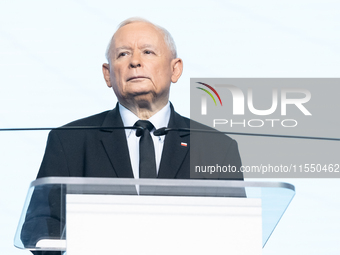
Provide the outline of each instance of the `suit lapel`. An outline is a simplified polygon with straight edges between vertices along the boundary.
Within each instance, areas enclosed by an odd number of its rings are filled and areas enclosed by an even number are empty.
[[[125,133],[125,129],[106,129],[104,128],[100,131],[102,132],[102,136],[101,140],[105,150],[110,160],[117,177],[128,178],[134,178],[130,160],[129,152]],[[109,112],[104,121],[102,127],[122,127],[124,126],[120,116],[119,109],[117,104],[116,108]]]
[[[180,132],[174,131],[168,133],[165,138],[161,161],[158,176],[158,178],[174,178],[181,166],[184,160],[187,156],[189,152],[190,143],[190,137],[188,132]],[[190,128],[185,122],[183,117],[177,114],[174,110],[171,104],[171,114],[168,127],[171,128]],[[186,146],[183,145],[186,144]]]
[[[102,125],[103,129],[101,131],[102,134],[101,141],[106,152],[116,173],[117,177],[124,178],[134,178],[129,153],[126,137],[124,129],[105,129],[105,127],[123,127],[123,123],[120,116],[118,104],[117,104],[116,108],[109,112]],[[158,178],[174,178],[181,166],[185,158],[189,156],[190,140],[190,136],[188,132],[178,132],[174,131],[168,133],[165,138],[162,156],[158,176]],[[171,104],[171,114],[168,127],[171,128],[187,128],[191,127],[184,121],[184,118],[176,113]],[[181,146],[183,142],[188,146]]]

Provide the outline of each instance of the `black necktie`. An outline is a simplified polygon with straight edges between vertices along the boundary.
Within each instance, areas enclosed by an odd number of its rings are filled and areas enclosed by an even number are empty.
[[[139,178],[156,178],[157,176],[156,168],[155,153],[154,145],[153,140],[151,136],[150,131],[154,128],[153,124],[149,121],[145,120],[140,120],[136,122],[134,126],[139,126],[143,128],[143,130],[137,129],[136,131],[136,135],[138,136],[142,136],[140,137],[139,146]]]

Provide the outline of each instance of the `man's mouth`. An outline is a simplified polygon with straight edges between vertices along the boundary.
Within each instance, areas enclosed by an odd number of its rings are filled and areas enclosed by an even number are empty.
[[[129,78],[126,80],[128,81],[140,79],[148,79],[148,77],[144,76],[133,76]]]

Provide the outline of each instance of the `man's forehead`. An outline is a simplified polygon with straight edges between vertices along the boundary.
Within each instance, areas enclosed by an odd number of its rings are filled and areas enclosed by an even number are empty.
[[[118,45],[121,44],[132,42],[136,42],[134,41],[138,40],[144,45],[148,45],[147,44],[151,45],[154,43],[147,43],[152,40],[156,40],[158,41],[160,39],[164,40],[163,37],[162,32],[156,27],[152,24],[145,22],[135,22],[126,25],[118,29],[115,34],[114,34],[112,43],[115,45],[115,48],[122,47],[126,45]]]
[[[143,44],[139,45],[139,48],[143,49],[148,48],[156,48],[155,45],[151,44]],[[127,45],[122,45],[124,46],[115,47],[116,52],[117,51],[121,50],[125,50],[128,49],[128,50],[132,49],[131,47]]]

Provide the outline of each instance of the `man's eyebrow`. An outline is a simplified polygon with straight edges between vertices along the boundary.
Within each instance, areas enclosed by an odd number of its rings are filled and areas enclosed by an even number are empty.
[[[127,46],[123,46],[115,48],[115,50],[116,52],[122,50],[131,50],[131,47]]]
[[[149,44],[145,44],[140,47],[142,49],[147,48],[151,48],[155,49],[156,47],[153,45]]]

